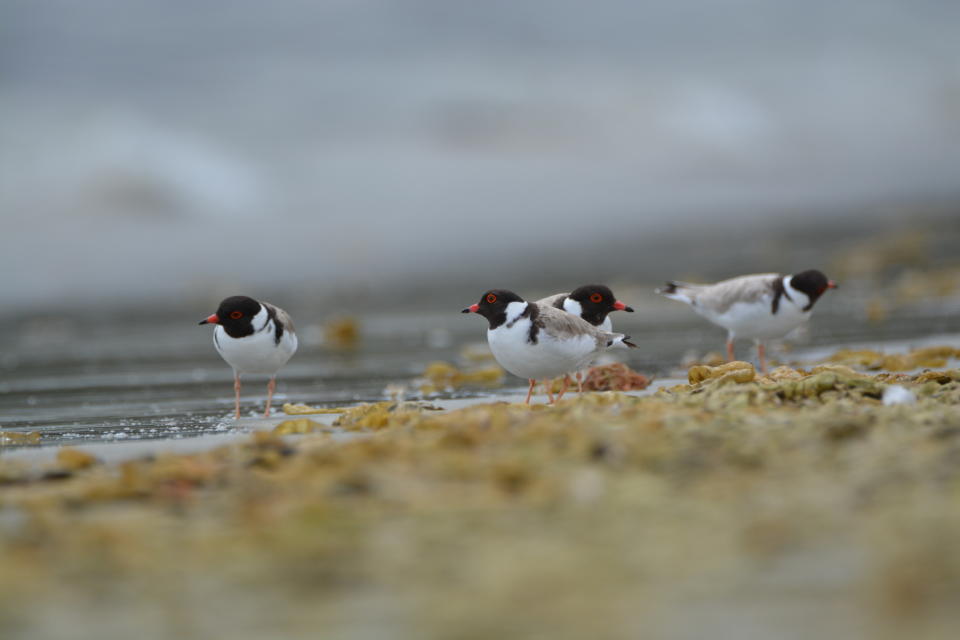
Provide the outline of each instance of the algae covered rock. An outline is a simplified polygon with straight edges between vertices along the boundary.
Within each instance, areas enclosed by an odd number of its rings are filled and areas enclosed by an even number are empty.
[[[744,361],[736,361],[714,367],[706,365],[695,365],[688,370],[688,380],[691,385],[701,383],[705,381],[715,381],[720,384],[752,382],[756,377],[756,372],[752,364]]]
[[[343,413],[347,410],[343,408],[331,408],[313,407],[303,404],[297,404],[285,403],[281,409],[288,415],[332,414],[339,414]]]
[[[495,387],[501,385],[505,376],[504,372],[499,366],[495,365],[469,370],[463,370],[450,363],[439,361],[428,364],[423,373],[423,379],[419,387],[421,392],[427,394],[474,385],[488,387]]]
[[[273,429],[273,433],[280,435],[301,434],[312,433],[321,429],[325,426],[315,421],[305,418],[298,418],[296,419],[286,420],[280,423]]]
[[[886,354],[873,350],[865,349],[859,350],[843,349],[836,352],[829,358],[831,362],[864,368],[870,370],[905,371],[921,367],[937,368],[946,366],[950,359],[960,358],[960,349],[949,346],[933,346],[916,349],[906,353]]]
[[[27,446],[40,444],[41,440],[41,436],[39,432],[24,432],[0,431],[0,446]]]
[[[57,462],[59,467],[72,471],[74,471],[88,468],[94,465],[98,462],[96,457],[85,451],[74,447],[64,447],[59,450],[57,454]]]

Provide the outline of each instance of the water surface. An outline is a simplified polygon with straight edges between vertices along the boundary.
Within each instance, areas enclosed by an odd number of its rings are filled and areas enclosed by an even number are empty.
[[[81,442],[179,438],[234,430],[232,372],[214,351],[209,327],[197,327],[194,316],[204,316],[191,308],[160,315],[120,312],[98,316],[83,313],[13,317],[0,321],[0,424],[5,431],[41,432],[43,445]],[[300,349],[280,375],[274,408],[287,401],[334,407],[387,399],[386,386],[405,386],[407,397],[418,397],[416,380],[428,363],[438,360],[457,362],[465,344],[485,342],[485,325],[479,318],[444,309],[424,312],[400,310],[359,315],[362,338],[354,351],[324,347],[321,327],[299,318]],[[690,355],[722,350],[724,334],[682,306],[650,296],[641,300],[638,313],[615,315],[615,327],[632,335],[641,349],[616,352],[617,357],[644,374],[659,377],[681,374],[680,361]],[[857,316],[858,296],[824,298],[798,347],[804,349],[907,339],[923,340],[959,329],[951,316],[939,308],[899,312],[882,325],[870,325]],[[264,378],[244,379],[243,415],[260,416],[266,395]],[[434,395],[436,399],[490,395],[498,392],[475,387]],[[738,358],[748,358],[751,345],[738,342]],[[506,381],[507,388],[521,388],[525,382],[511,376]],[[797,358],[797,352],[779,352],[782,358]]]

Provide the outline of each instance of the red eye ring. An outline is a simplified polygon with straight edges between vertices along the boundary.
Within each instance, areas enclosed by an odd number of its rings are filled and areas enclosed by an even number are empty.
[[[591,302],[595,303],[599,303],[603,301],[603,296],[599,293],[594,293],[589,298]]]
[[[242,318],[244,314],[240,311],[234,311],[229,314],[229,318],[236,320]]]
[[[491,293],[486,295],[486,302],[489,304],[493,304],[497,301],[497,297],[495,294]]]

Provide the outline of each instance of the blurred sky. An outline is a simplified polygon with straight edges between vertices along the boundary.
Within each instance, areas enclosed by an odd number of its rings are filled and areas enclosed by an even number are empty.
[[[298,287],[318,296],[336,289],[402,287],[413,277],[426,292],[431,284],[522,270],[548,280],[555,261],[590,252],[602,263],[604,243],[634,238],[639,251],[666,229],[690,234],[714,226],[738,230],[810,216],[867,216],[884,203],[955,197],[960,189],[960,3],[953,0],[737,0],[645,2],[370,0],[263,2],[233,0],[4,0],[0,5],[0,290],[5,311],[29,305],[119,302],[154,296],[197,296]],[[630,256],[620,256],[619,269],[628,270]]]

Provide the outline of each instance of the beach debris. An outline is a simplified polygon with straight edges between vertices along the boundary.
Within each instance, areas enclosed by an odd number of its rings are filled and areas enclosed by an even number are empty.
[[[622,391],[647,389],[651,382],[650,378],[631,369],[624,363],[614,363],[590,368],[583,382],[583,389],[591,391]]]

